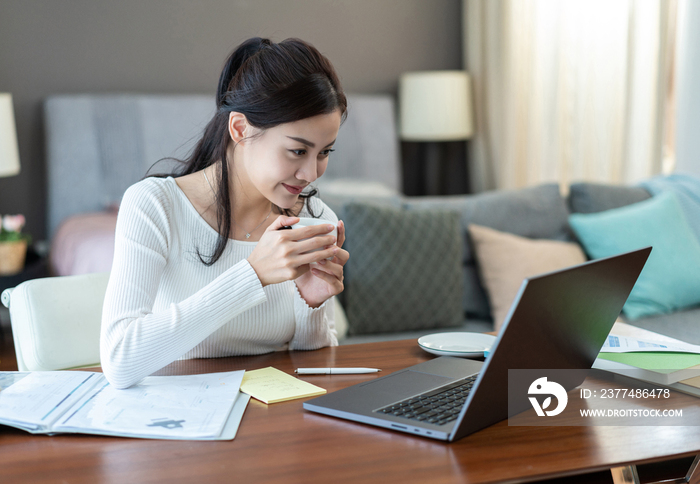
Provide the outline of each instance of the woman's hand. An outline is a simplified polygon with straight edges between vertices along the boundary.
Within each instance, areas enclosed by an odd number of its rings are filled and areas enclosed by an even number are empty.
[[[321,260],[311,268],[311,270],[298,277],[295,281],[300,294],[310,307],[316,308],[323,304],[327,299],[342,292],[344,288],[343,279],[344,281],[343,269],[349,258],[349,253],[345,250],[341,248],[345,239],[345,228],[344,224],[341,220],[338,224],[338,232],[337,251],[332,260]]]
[[[309,272],[311,263],[321,261],[334,256],[340,249],[333,245],[336,241],[333,235],[323,235],[333,230],[333,224],[324,224],[288,230],[280,230],[286,226],[290,226],[300,221],[298,217],[280,216],[266,229],[255,248],[247,260],[255,271],[263,286],[293,280]],[[322,249],[315,252],[308,252],[316,249]]]

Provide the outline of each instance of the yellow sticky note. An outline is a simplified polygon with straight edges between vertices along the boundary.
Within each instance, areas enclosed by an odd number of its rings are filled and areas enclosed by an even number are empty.
[[[268,367],[262,369],[254,370],[245,372],[240,389],[243,392],[267,404],[275,403],[295,399],[325,394],[327,390],[296,378],[273,367]]]

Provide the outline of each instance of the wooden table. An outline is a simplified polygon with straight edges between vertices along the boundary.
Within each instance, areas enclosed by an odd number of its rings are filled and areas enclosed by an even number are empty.
[[[451,444],[368,426],[303,411],[302,400],[266,405],[251,399],[235,440],[212,442],[143,440],[82,435],[36,436],[0,425],[0,482],[65,483],[216,482],[284,483],[297,482],[311,483],[374,482],[388,483],[523,482],[592,472],[632,463],[653,462],[675,457],[692,456],[700,451],[700,427],[508,427],[506,420]],[[383,368],[383,375],[433,357],[419,349],[414,340],[341,346],[306,352],[283,352],[253,357],[239,357],[175,362],[158,374],[188,374],[259,368],[273,366],[291,374],[296,367],[367,366]],[[378,375],[304,376],[308,381],[332,391],[372,379]],[[673,405],[697,406],[697,398],[673,393]]]

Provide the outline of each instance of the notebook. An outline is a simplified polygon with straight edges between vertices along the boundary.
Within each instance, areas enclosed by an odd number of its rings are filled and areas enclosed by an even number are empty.
[[[484,362],[444,356],[398,371],[386,376],[356,385],[304,402],[303,407],[309,411],[440,440],[454,441],[509,417],[508,369],[590,369],[623,307],[651,251],[651,246],[612,257],[591,261],[569,268],[525,279],[522,284],[488,357]],[[422,394],[435,394],[446,388],[453,402],[458,401],[465,395],[463,405],[454,412],[455,418],[431,422],[433,417],[420,420],[385,411],[394,407],[401,408],[400,403],[419,400]],[[531,408],[527,396],[528,382],[524,382],[525,388],[516,404],[511,406],[511,415]],[[559,382],[568,391],[579,385],[582,381]],[[463,383],[467,389],[459,390],[452,388]],[[579,376],[583,372],[571,372]]]

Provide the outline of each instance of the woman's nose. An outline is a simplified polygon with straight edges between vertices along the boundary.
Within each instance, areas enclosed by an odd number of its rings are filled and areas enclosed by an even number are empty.
[[[318,178],[317,171],[316,160],[309,160],[302,165],[302,167],[296,172],[296,178],[307,182],[308,183],[312,183]]]

